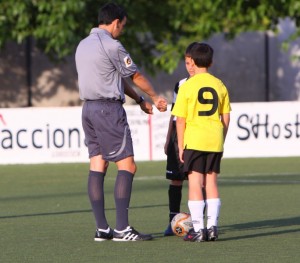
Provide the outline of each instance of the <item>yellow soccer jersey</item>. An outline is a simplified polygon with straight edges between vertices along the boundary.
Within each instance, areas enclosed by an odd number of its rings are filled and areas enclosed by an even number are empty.
[[[185,118],[186,120],[186,127],[184,135],[184,148],[189,149],[213,152],[223,152],[223,146],[224,142],[223,133],[223,126],[220,118],[220,114],[229,113],[231,110],[228,92],[227,89],[221,80],[208,73],[200,73],[192,77],[183,84],[181,86],[179,90],[175,105],[172,111],[172,115]]]

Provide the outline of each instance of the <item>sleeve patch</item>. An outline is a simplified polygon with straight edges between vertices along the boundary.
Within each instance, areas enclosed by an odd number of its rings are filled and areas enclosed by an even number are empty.
[[[127,55],[124,59],[124,61],[126,68],[130,67],[133,63],[131,58],[128,56]]]

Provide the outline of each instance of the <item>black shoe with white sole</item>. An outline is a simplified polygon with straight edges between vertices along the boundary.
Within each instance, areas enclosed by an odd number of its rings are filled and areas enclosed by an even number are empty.
[[[212,226],[208,229],[207,230],[207,237],[208,241],[216,241],[218,238],[218,230],[216,226]]]
[[[113,241],[145,241],[150,240],[152,239],[152,235],[148,234],[142,234],[137,231],[132,227],[128,226],[125,231],[120,232],[115,230],[114,229],[113,236]]]
[[[184,241],[197,242],[205,242],[207,239],[207,234],[206,229],[201,229],[197,232],[195,232],[193,228],[192,228],[184,238]]]
[[[94,240],[97,241],[102,241],[111,240],[113,237],[113,231],[110,227],[109,230],[109,232],[107,233],[103,231],[96,229],[95,237]]]

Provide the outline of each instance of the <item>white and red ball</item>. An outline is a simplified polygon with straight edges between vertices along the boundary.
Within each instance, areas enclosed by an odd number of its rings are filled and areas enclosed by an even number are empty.
[[[183,212],[179,213],[172,219],[171,224],[172,230],[174,233],[176,235],[182,237],[180,236],[185,236],[193,226],[192,223],[191,215],[188,213]]]

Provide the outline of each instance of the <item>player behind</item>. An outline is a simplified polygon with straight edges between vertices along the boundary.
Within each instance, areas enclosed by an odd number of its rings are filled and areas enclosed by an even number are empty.
[[[185,241],[215,241],[218,237],[218,220],[221,203],[218,190],[217,181],[217,177],[220,172],[220,165],[223,152],[223,147],[230,121],[230,113],[231,109],[228,92],[221,80],[208,73],[208,68],[211,66],[213,57],[213,50],[208,44],[202,43],[196,43],[190,51],[192,64],[195,68],[195,75],[181,86],[177,98],[172,114],[177,117],[176,126],[178,139],[179,157],[184,164],[184,172],[188,174],[188,206],[192,217],[193,227],[184,238]],[[203,211],[205,204],[202,189],[205,180],[207,219],[206,229],[205,225]]]
[[[171,114],[170,118],[166,141],[164,148],[165,153],[167,156],[166,174],[166,178],[170,180],[168,192],[169,206],[169,224],[167,228],[164,233],[164,236],[170,236],[174,235],[171,226],[171,222],[175,215],[180,212],[180,207],[182,195],[182,189],[183,181],[187,179],[187,177],[183,171],[183,165],[180,161],[178,153],[178,147],[176,127],[176,117]],[[193,46],[196,42],[192,42],[187,48],[185,52],[185,65],[189,76],[179,81],[175,85],[173,96],[173,100],[171,110],[173,109],[175,103],[179,88],[185,81],[194,75],[194,69],[191,62],[190,51]]]

